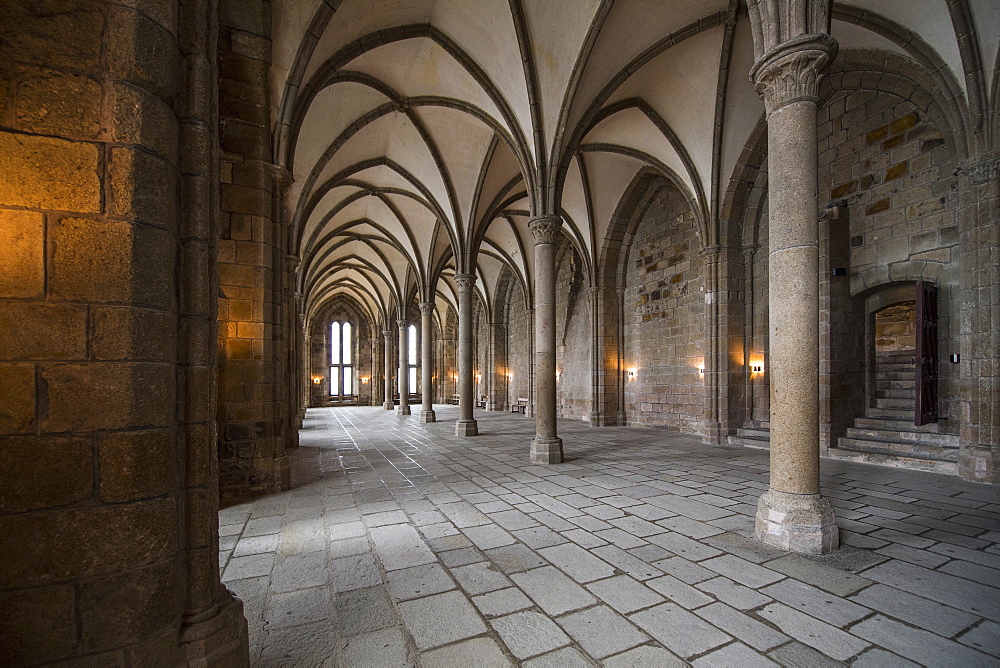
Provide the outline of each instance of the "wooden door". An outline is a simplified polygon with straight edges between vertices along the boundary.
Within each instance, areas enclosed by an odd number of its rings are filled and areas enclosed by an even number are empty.
[[[938,421],[938,331],[937,290],[934,284],[917,281],[916,286],[916,330],[915,379],[916,400],[914,424],[918,426]]]

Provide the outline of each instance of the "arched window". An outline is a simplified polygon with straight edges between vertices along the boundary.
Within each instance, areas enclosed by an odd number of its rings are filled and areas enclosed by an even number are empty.
[[[412,394],[417,392],[417,369],[418,365],[417,340],[416,326],[410,325],[408,329],[408,391]]]
[[[352,329],[350,323],[332,322],[330,336],[330,394],[334,396],[352,395],[353,391],[352,342]]]

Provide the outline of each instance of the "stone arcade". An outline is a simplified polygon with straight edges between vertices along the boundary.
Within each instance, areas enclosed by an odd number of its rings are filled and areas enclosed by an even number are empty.
[[[0,663],[90,665],[347,665],[521,663],[636,665],[855,662],[984,665],[1000,658],[1000,14],[995,0],[300,0],[0,0]]]

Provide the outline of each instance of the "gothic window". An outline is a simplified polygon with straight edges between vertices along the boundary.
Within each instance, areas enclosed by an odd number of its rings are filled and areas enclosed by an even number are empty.
[[[407,340],[408,342],[408,389],[411,394],[417,392],[417,344],[416,327],[411,324],[408,328]]]
[[[329,378],[330,394],[334,396],[352,395],[353,391],[352,342],[352,328],[350,323],[332,322],[330,336],[330,374]]]

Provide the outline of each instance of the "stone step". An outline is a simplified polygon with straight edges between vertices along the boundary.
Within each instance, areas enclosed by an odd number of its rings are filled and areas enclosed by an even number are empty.
[[[876,360],[912,360],[916,354],[914,349],[908,349],[899,351],[876,354]]]
[[[914,363],[876,363],[875,369],[877,373],[880,371],[887,372],[913,372],[915,368]]]
[[[756,423],[756,425],[737,429],[736,436],[729,436],[728,441],[730,445],[768,449],[769,447],[769,426],[758,426],[761,425],[767,425],[770,423]]]
[[[915,379],[915,374],[913,371],[907,372],[900,372],[894,371],[888,372],[877,370],[875,378],[876,382],[881,381],[909,381],[913,382]]]
[[[955,435],[930,432],[907,430],[896,430],[860,427],[847,428],[846,433],[846,438],[875,442],[882,442],[894,445],[924,445],[948,448],[959,448],[959,438]]]
[[[876,408],[897,409],[914,409],[914,399],[890,398],[875,398]]]
[[[912,421],[914,417],[914,407],[911,405],[908,409],[875,407],[870,407],[866,409],[866,417],[873,418],[884,418],[898,420],[908,420]]]
[[[914,400],[915,398],[915,391],[911,388],[909,389],[876,389],[875,394],[876,398],[896,398]]]
[[[838,447],[829,449],[830,458],[891,467],[951,474],[957,474],[958,470],[957,461],[943,460],[918,457],[908,457],[895,454],[872,451],[857,451]]]
[[[911,379],[909,380],[884,380],[876,379],[875,385],[876,389],[915,389],[915,380]]]
[[[913,412],[908,412],[906,419],[897,419],[877,417],[863,417],[855,419],[855,427],[862,428],[880,429],[904,431],[917,431],[927,433],[938,433],[938,423],[933,423],[917,427],[913,423]]]
[[[758,449],[769,449],[769,440],[766,439],[750,438],[732,435],[728,437],[728,444],[734,446],[755,448]]]

